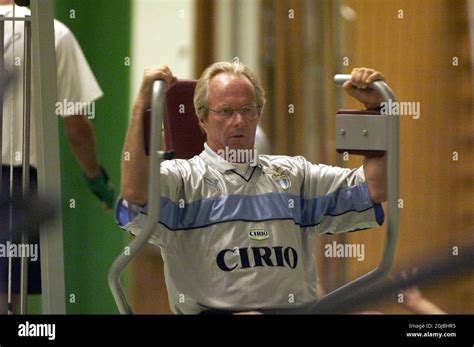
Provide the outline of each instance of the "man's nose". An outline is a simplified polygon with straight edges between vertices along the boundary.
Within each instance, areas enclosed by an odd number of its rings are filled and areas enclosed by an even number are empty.
[[[245,124],[247,120],[246,117],[242,115],[241,110],[235,110],[235,111],[232,117],[232,123],[235,125]]]

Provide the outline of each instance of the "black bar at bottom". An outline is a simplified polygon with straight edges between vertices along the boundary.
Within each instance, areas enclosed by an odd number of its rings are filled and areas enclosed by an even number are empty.
[[[147,339],[151,337],[176,336],[180,338],[187,336],[265,336],[273,337],[290,336],[311,336],[329,339],[333,342],[342,340],[367,341],[372,337],[383,343],[389,339],[391,345],[427,345],[460,346],[462,342],[469,342],[471,347],[474,340],[474,315],[325,315],[233,316],[229,315],[217,316],[184,316],[150,315],[131,316],[109,315],[30,315],[20,316],[0,316],[0,342],[2,346],[23,344],[65,345],[69,342],[88,342],[106,337],[109,342],[123,342],[129,340]],[[43,336],[36,336],[41,332]]]

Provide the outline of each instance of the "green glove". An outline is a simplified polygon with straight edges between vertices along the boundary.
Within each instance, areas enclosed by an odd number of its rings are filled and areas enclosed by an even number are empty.
[[[108,211],[114,208],[115,200],[115,192],[113,184],[111,183],[107,174],[103,167],[101,167],[101,174],[98,176],[92,179],[85,176],[89,189],[97,196],[102,203],[105,211]]]

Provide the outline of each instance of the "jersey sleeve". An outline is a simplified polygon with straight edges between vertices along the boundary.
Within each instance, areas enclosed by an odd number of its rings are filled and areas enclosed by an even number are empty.
[[[318,164],[311,164],[302,158],[304,169],[304,176],[302,190],[302,226],[315,227],[317,233],[336,233],[359,230],[376,227],[382,225],[384,220],[384,212],[381,204],[374,204],[371,200],[362,165],[357,169],[350,169]]]
[[[58,39],[56,49],[57,71],[57,84],[58,102],[77,103],[90,103],[101,97],[103,93],[87,61],[81,48],[72,32],[65,30]],[[73,115],[75,110],[64,108],[61,116],[65,117]]]
[[[180,173],[177,167],[173,161],[166,161],[161,164],[161,188],[160,209],[161,207],[160,220],[156,221],[152,236],[148,242],[160,247],[166,247],[170,240],[173,234],[161,220],[161,215],[166,215],[163,210],[169,205],[169,201],[175,201],[179,199],[180,194],[182,187],[182,181]],[[115,214],[116,223],[123,229],[136,236],[144,229],[148,220],[148,206],[138,206],[130,203],[120,196],[116,205]]]

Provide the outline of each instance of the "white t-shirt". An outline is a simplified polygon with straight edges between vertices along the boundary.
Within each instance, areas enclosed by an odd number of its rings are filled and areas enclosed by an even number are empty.
[[[4,60],[5,69],[16,72],[17,79],[12,88],[8,89],[4,94],[3,119],[2,164],[7,165],[20,166],[22,162],[23,116],[23,82],[24,34],[24,22],[15,22],[13,32],[13,21],[5,21],[4,45],[5,49]],[[103,93],[95,78],[79,45],[71,31],[62,23],[55,19],[54,24],[57,71],[57,100],[65,105],[76,105],[81,102],[89,103],[101,97]],[[35,112],[31,108],[30,164],[35,167],[37,163],[36,150],[36,137]],[[9,17],[13,16],[13,5],[0,5],[0,14]],[[23,17],[30,14],[30,10],[24,7],[15,6],[15,17]],[[74,115],[73,108],[63,107],[61,116],[65,117]],[[31,90],[33,96],[35,91]],[[57,116],[52,113],[52,117]]]

